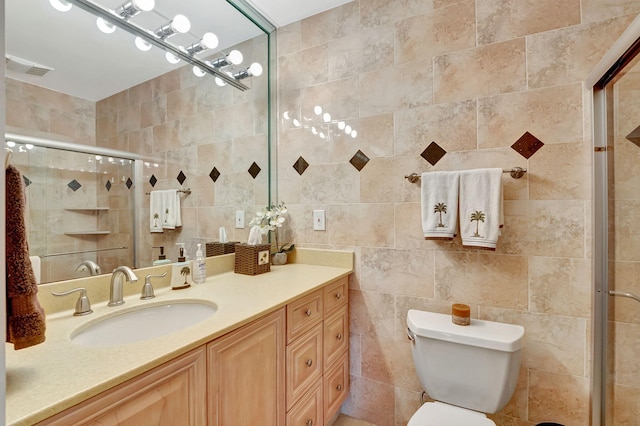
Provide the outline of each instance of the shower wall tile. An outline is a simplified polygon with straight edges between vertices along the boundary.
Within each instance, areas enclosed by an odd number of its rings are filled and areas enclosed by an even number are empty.
[[[217,137],[216,127],[214,125],[216,118],[216,112],[210,111],[184,117],[180,119],[179,132],[179,146],[192,146],[216,141]]]
[[[567,0],[559,2],[554,0],[539,0],[535,1],[521,0],[479,0],[477,8],[478,18],[478,44],[484,45],[560,28],[581,24],[580,7],[580,0]]]
[[[360,0],[360,22],[363,28],[369,28],[384,25],[392,24],[398,21],[412,16],[425,14],[433,10],[434,6],[434,0]]]
[[[478,99],[478,148],[511,146],[524,132],[530,132],[546,144],[573,142],[582,140],[583,136],[582,127],[582,88],[581,84],[568,85],[516,93],[505,94]],[[530,114],[533,110],[537,114]]]
[[[575,26],[533,35],[527,37],[527,65],[528,85],[530,89],[570,84],[583,81],[610,47],[632,20],[633,16],[624,16],[586,25]]]
[[[640,200],[615,200],[615,210],[614,214],[616,226],[614,230],[615,234],[615,247],[616,261],[640,261],[640,239],[636,238],[640,231]]]
[[[582,18],[584,23],[598,21],[609,18],[640,13],[640,4],[634,0],[618,0],[614,2],[606,0],[582,0]]]
[[[300,28],[300,47],[305,48],[325,43],[335,39],[358,33],[360,28],[359,23],[360,18],[359,14],[360,0],[356,0],[304,19],[299,22]]]
[[[167,152],[174,146],[179,145],[180,137],[180,121],[173,121],[171,122],[167,122],[153,127],[153,151],[156,153]]]
[[[398,22],[395,27],[395,64],[422,60],[430,60],[436,56],[451,52],[476,47],[476,39],[475,1],[471,0],[466,0],[420,15],[414,16]]]
[[[166,116],[168,121],[172,121],[178,119],[194,115],[196,111],[196,92],[195,87],[189,87],[184,89],[168,93],[166,97]]]
[[[358,173],[348,162],[343,163],[318,165],[311,165],[299,179],[301,179],[300,198],[300,202],[305,203],[316,204],[320,203],[324,204],[329,203],[341,204],[348,203],[355,203],[359,202],[360,185]]]
[[[134,105],[136,106],[126,107],[117,113],[116,124],[118,134],[138,130],[141,126],[140,127],[141,119],[140,121],[141,114],[139,105]]]
[[[489,96],[502,93],[521,91],[526,89],[525,38],[520,38],[499,43],[438,56],[434,58],[434,101],[443,102]]]
[[[334,136],[331,140],[329,146],[329,162],[340,162],[352,155],[355,142],[360,147],[365,148],[368,155],[372,157],[389,157],[393,155],[394,149],[393,145],[394,129],[394,115],[389,113],[389,114],[378,115],[354,120],[347,122],[358,131],[356,139],[338,130],[334,132]]]
[[[281,154],[279,157],[279,162],[287,167],[291,167],[301,155],[310,165],[321,164],[329,163],[329,148],[326,141],[311,133],[308,129],[297,128],[281,132],[278,144]],[[346,153],[343,160],[348,158]]]
[[[360,202],[367,203],[375,203],[381,200],[394,201],[402,201],[402,187],[406,185],[406,181],[402,178],[405,166],[399,159],[393,158],[381,158],[373,159],[367,163],[365,167],[360,171]]]
[[[312,86],[321,83],[326,82],[328,78],[328,46],[325,44],[299,51],[286,56],[280,56],[278,59],[278,66],[279,80],[284,88],[288,90]]]
[[[253,133],[253,115],[251,110],[247,104],[240,104],[216,110],[215,115],[215,134],[220,140],[224,140],[251,136]]]
[[[566,375],[540,370],[531,370],[529,378],[529,389],[528,414],[529,420],[535,423],[551,419],[562,424],[574,426],[587,426],[589,422],[589,380],[578,376]]]
[[[152,94],[152,98],[155,98],[159,96],[166,95],[170,93],[181,89],[180,80],[180,73],[174,70],[174,71],[163,74],[156,78],[151,81]],[[128,95],[128,91],[122,92],[123,93],[127,92]]]
[[[358,117],[359,107],[358,84],[359,78],[356,76],[326,83],[310,86],[301,91],[300,99],[301,115],[303,119],[313,117],[314,111],[314,107],[317,105],[322,107],[324,112],[329,112],[334,119],[339,117],[344,120]]]
[[[589,170],[591,165],[591,146],[581,142],[577,143],[546,145],[530,158],[528,172],[530,199],[540,200],[569,199],[583,200],[591,197],[591,179]]]
[[[362,246],[385,247],[391,247],[393,244],[393,230],[392,225],[394,221],[394,208],[393,204],[375,204],[338,204],[330,205],[327,211],[327,215],[332,218],[331,226],[328,229],[330,243],[335,244],[342,244],[347,241],[354,245]],[[375,217],[376,221],[372,223],[369,219]]]
[[[278,55],[288,55],[301,49],[301,20],[282,27],[278,28],[277,37],[277,47]]]
[[[637,278],[640,273],[640,262],[628,262],[616,261],[609,264],[609,273],[614,277],[612,285],[610,283],[610,289],[622,292],[628,292],[636,294],[640,294],[640,283]],[[612,297],[609,304],[610,310],[610,319],[619,322],[640,324],[640,313],[637,308],[637,301],[631,299],[620,297]]]
[[[140,103],[141,116],[140,121],[141,127],[145,128],[146,127],[158,125],[164,123],[167,119],[167,96],[160,96]]]

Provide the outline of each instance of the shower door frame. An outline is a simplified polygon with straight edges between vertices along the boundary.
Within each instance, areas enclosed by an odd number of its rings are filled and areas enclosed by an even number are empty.
[[[592,269],[592,311],[593,315],[592,338],[591,422],[591,426],[605,426],[607,417],[608,335],[609,298],[608,265],[609,240],[608,231],[609,220],[608,213],[608,129],[607,114],[609,110],[607,103],[611,101],[611,90],[607,85],[640,50],[640,14],[629,26],[587,78],[585,82],[585,88],[591,91],[591,105],[593,152],[592,209],[592,252],[593,256]]]

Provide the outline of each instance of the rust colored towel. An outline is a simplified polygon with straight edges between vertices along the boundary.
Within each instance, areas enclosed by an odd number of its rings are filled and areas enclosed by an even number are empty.
[[[29,257],[29,253],[24,216],[25,212],[25,201],[22,176],[14,166],[10,165],[6,170],[6,269],[7,325],[6,341],[14,344],[14,349],[18,350],[44,342],[45,338],[45,314],[37,298],[38,288]]]

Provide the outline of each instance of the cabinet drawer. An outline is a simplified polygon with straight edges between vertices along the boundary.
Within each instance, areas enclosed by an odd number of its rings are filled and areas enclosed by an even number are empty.
[[[287,341],[291,342],[321,321],[323,317],[323,294],[321,289],[287,305]]]
[[[348,351],[326,372],[324,379],[324,418],[328,419],[332,417],[338,410],[348,394],[349,390],[349,364]]]
[[[345,305],[336,312],[327,317],[324,322],[324,334],[323,338],[324,350],[324,364],[325,368],[334,363],[348,348],[349,327],[348,316],[348,306]]]
[[[302,395],[318,382],[322,375],[323,371],[322,350],[323,346],[322,337],[323,333],[321,322],[299,339],[287,347],[287,371],[286,388],[287,410],[289,410]]]
[[[344,277],[324,287],[324,310],[325,314],[331,312],[340,306],[347,304],[348,298],[348,277]]]
[[[291,410],[287,415],[286,426],[323,426],[323,395],[321,383],[319,380],[315,387],[310,390]]]

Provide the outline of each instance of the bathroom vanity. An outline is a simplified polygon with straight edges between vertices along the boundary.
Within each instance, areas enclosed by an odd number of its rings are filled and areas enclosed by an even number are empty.
[[[139,425],[143,424],[228,425],[244,424],[313,426],[325,424],[336,415],[349,390],[348,277],[353,269],[353,253],[298,249],[293,264],[272,268],[271,272],[255,276],[238,275],[225,270],[234,254],[208,259],[208,270],[216,269],[221,272],[208,277],[207,283],[175,292],[163,283],[155,284],[157,297],[152,302],[139,300],[139,289],[144,281],[145,270],[136,270],[139,282],[124,285],[136,290],[122,307],[109,308],[104,301],[93,301],[94,314],[75,318],[70,309],[47,316],[47,343],[20,351],[7,348],[7,425],[40,424],[44,425],[105,424]],[[209,318],[178,332],[122,345],[84,346],[70,340],[77,330],[120,309],[133,309],[149,303],[184,303],[191,301],[216,304],[217,311]],[[78,286],[78,282],[59,283],[57,291]],[[67,305],[73,306],[73,297]]]

